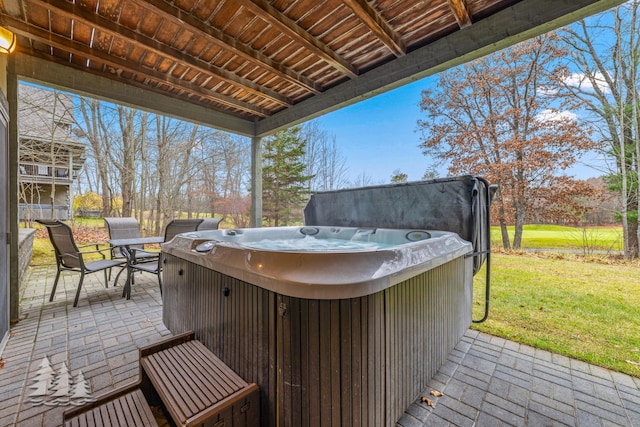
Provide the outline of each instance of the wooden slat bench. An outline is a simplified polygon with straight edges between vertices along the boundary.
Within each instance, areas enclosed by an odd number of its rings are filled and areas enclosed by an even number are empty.
[[[142,392],[137,383],[136,383],[102,396],[95,401],[88,404],[65,412],[64,415],[64,427],[97,426],[111,426],[132,427],[147,426],[152,427],[158,425]]]
[[[140,349],[140,380],[136,383],[113,391],[86,405],[66,411],[63,417],[65,426],[158,426],[148,404],[161,404],[170,417],[173,425],[180,426],[235,427],[260,425],[259,387],[255,384],[248,384],[201,343],[193,339],[194,333],[186,333]]]
[[[210,351],[201,342],[194,340],[186,340],[174,346],[162,345],[141,350],[141,377],[143,385],[150,383],[160,398],[175,424],[179,426],[260,426],[259,390],[257,384],[248,384]]]

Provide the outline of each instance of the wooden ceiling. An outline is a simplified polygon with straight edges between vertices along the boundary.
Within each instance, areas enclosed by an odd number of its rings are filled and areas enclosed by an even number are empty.
[[[0,0],[0,24],[18,34],[18,47],[14,65],[16,74],[21,77],[199,122],[250,136],[259,136],[382,92],[619,3],[621,0],[233,0]]]

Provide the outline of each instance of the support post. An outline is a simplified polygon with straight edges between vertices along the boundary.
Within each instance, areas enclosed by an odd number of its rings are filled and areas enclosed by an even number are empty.
[[[262,145],[262,137],[252,137],[251,154],[251,227],[257,228],[262,226]]]
[[[8,59],[7,80],[7,99],[9,106],[9,156],[8,160],[9,170],[9,216],[10,248],[9,275],[10,285],[9,289],[10,295],[10,317],[12,322],[19,320],[19,292],[18,255],[19,237],[18,226],[19,222],[18,213],[18,166],[19,162],[18,155],[18,96],[18,80],[15,70],[16,55],[10,55]]]

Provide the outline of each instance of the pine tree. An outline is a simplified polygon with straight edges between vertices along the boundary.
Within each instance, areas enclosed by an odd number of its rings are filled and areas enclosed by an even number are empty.
[[[29,396],[29,401],[37,404],[42,403],[48,394],[53,382],[53,379],[56,375],[55,371],[51,366],[50,362],[47,356],[45,355],[42,360],[36,373],[33,383],[29,388],[34,390]]]
[[[266,140],[263,155],[264,162],[263,173],[263,210],[269,224],[274,226],[291,225],[302,221],[301,209],[309,196],[308,182],[314,175],[305,175],[306,164],[303,162],[307,141],[300,136],[301,128],[297,126],[280,132]]]
[[[59,370],[58,374],[55,378],[51,387],[52,391],[53,389],[52,399],[45,404],[49,405],[64,404],[69,402],[69,395],[71,387],[71,375],[65,362],[63,362]]]
[[[79,371],[73,380],[73,384],[70,393],[70,397],[74,405],[81,405],[87,402],[95,400],[90,395],[90,389],[89,385],[82,372],[83,371]]]

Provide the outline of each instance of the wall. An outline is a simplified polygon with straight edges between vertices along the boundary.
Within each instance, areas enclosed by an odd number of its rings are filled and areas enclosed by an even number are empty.
[[[33,242],[35,237],[36,229],[31,229],[21,228],[19,231],[19,236],[18,259],[19,263],[18,268],[18,276],[20,293],[22,293],[23,287],[23,279],[32,257]]]
[[[0,55],[0,90],[5,97],[6,97],[7,91],[7,81],[6,77],[7,61],[7,55]]]
[[[7,67],[6,56],[0,54],[0,88],[2,92],[0,96],[0,173],[2,177],[0,181],[0,302],[0,355],[9,336],[9,322],[12,317],[10,300],[11,292],[11,268],[12,237],[9,233],[11,229],[10,200],[11,189],[9,163],[10,165],[9,135],[8,131],[9,109],[7,99],[6,69]]]

